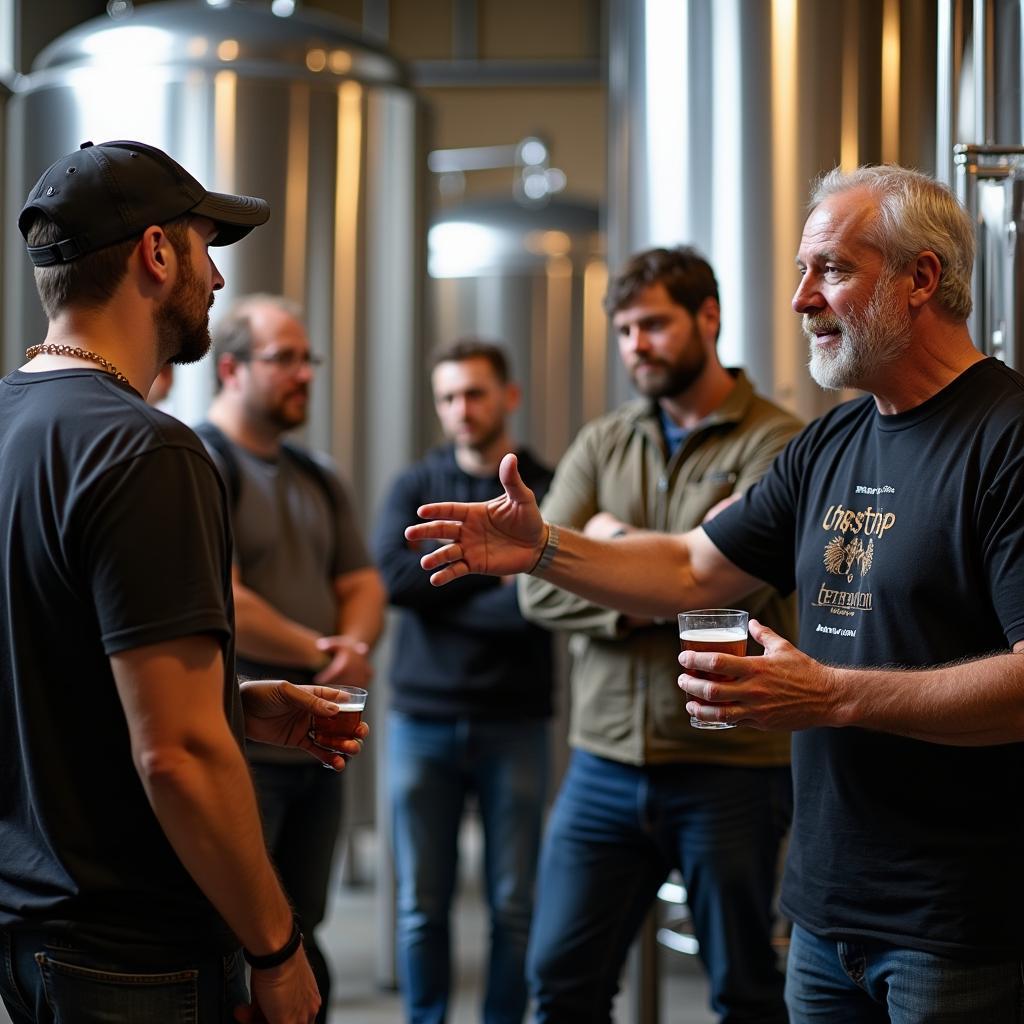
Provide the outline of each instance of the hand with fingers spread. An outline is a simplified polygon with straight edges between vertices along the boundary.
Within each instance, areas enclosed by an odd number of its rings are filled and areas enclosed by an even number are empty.
[[[421,558],[421,565],[427,571],[435,570],[429,580],[433,585],[440,586],[469,573],[477,573],[502,576],[529,571],[536,565],[546,542],[547,530],[533,493],[525,484],[518,472],[516,455],[508,454],[502,460],[498,473],[505,493],[489,501],[472,503],[440,502],[422,506],[417,510],[420,517],[434,521],[407,527],[405,537],[412,542],[432,539],[450,542]]]
[[[340,741],[336,752],[319,747],[309,740],[310,715],[329,716],[339,713],[341,707],[336,702],[341,696],[340,692],[328,686],[301,686],[279,680],[250,680],[240,684],[246,723],[246,734],[249,739],[286,746],[298,747],[336,771],[343,771],[347,758],[359,754],[369,729],[366,723],[360,722],[352,740]]]
[[[840,703],[833,673],[826,666],[803,654],[778,634],[752,618],[749,624],[750,636],[765,649],[763,656],[745,657],[717,653],[686,651],[678,656],[684,671],[679,678],[679,686],[687,696],[686,709],[691,715],[704,721],[745,725],[764,730],[792,731],[813,727],[839,724]],[[713,674],[715,679],[703,678],[692,673]]]

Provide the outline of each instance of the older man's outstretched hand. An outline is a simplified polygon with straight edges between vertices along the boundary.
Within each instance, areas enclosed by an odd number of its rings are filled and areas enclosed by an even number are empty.
[[[547,528],[542,518],[534,495],[519,476],[515,454],[505,454],[499,468],[499,478],[505,493],[487,502],[440,502],[421,506],[417,511],[420,517],[432,521],[407,527],[404,536],[411,542],[438,540],[446,543],[423,557],[420,563],[424,570],[431,571],[430,583],[438,587],[469,573],[477,573],[504,576],[531,570],[538,561],[547,539]]]

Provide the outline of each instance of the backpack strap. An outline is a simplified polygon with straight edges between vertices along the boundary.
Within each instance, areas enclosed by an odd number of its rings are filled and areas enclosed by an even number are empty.
[[[228,491],[230,506],[232,513],[237,505],[241,487],[241,478],[239,464],[232,443],[224,433],[210,421],[203,421],[193,427],[194,431],[218,457],[223,478]]]
[[[229,494],[230,507],[233,513],[237,505],[241,489],[241,471],[233,443],[216,425],[209,421],[202,421],[193,428],[195,432],[217,455],[223,471],[222,475]],[[306,451],[284,440],[281,445],[283,454],[317,483],[326,498],[331,516],[331,533],[333,540],[331,566],[335,563],[339,547],[338,526],[339,503],[334,487],[325,469]]]

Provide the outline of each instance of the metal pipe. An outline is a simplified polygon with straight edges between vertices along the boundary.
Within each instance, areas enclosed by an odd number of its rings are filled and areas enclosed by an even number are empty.
[[[957,33],[959,2],[955,0],[938,0],[937,19],[936,120],[936,177],[952,187],[954,179],[953,147],[956,142],[956,131],[958,120],[958,89],[961,40]]]
[[[991,105],[993,68],[991,39],[992,19],[992,9],[991,0],[974,0],[973,27],[973,93],[975,142],[990,143],[994,141],[992,129]]]

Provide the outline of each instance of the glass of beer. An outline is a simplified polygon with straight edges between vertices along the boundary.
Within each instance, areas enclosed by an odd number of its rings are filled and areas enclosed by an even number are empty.
[[[317,747],[337,752],[340,741],[352,740],[366,704],[367,691],[361,688],[348,686],[336,687],[338,694],[333,700],[341,707],[337,714],[324,716],[311,714],[308,737]]]
[[[681,647],[683,651],[690,650],[700,652],[717,652],[737,656],[745,656],[747,651],[748,615],[747,611],[732,609],[700,609],[681,613],[678,617]],[[690,723],[692,727],[703,729],[726,729],[735,727],[734,723],[703,721],[691,716]],[[716,680],[729,678],[711,673],[691,671],[691,675],[701,678]]]

